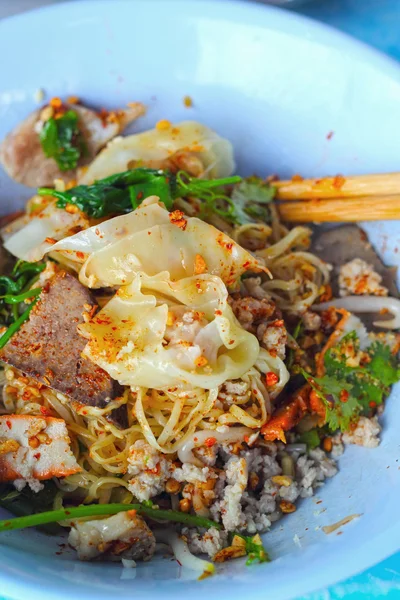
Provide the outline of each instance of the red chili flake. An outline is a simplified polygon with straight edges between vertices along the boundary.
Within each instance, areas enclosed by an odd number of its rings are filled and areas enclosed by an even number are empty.
[[[7,425],[8,429],[12,429],[12,425],[11,421],[7,420],[6,423],[6,427]]]
[[[108,317],[103,317],[105,318],[99,317],[98,317],[95,319],[96,323],[101,325],[104,324],[109,325],[110,323],[110,318]]]
[[[161,471],[161,464],[159,463],[152,469],[146,469],[145,472],[150,474],[159,475]]]
[[[57,242],[54,238],[48,237],[46,237],[45,240],[45,242],[51,244],[55,244]]]
[[[273,372],[270,372],[266,373],[266,382],[268,387],[271,387],[277,384],[279,380],[278,376],[274,373]]]
[[[370,404],[369,405],[371,408],[375,408],[376,406],[376,402],[372,401],[368,403]]]
[[[212,437],[210,437],[206,439],[204,443],[205,443],[205,446],[210,448],[211,447],[216,444],[217,441],[216,438]]]
[[[291,179],[292,179],[292,182],[301,182],[305,179],[299,174],[294,174]]]
[[[346,403],[348,401],[349,397],[349,392],[346,390],[341,390],[339,397],[339,398],[341,402]]]
[[[247,444],[249,441],[249,436],[247,435],[244,436],[244,440]]]
[[[244,268],[246,269],[249,265],[250,267],[251,261],[245,261],[247,262],[243,263],[243,268]]]
[[[334,131],[329,131],[327,135],[326,134],[326,139],[328,140],[332,139],[333,135],[334,135]]]
[[[229,345],[231,345],[235,343],[235,340],[230,340],[229,343]]]
[[[215,315],[220,316],[222,315],[222,311],[218,309],[215,310]]]
[[[85,256],[83,252],[81,251],[77,251],[76,254],[77,258],[81,259],[83,260]]]
[[[35,459],[39,460],[41,456],[41,453],[39,452],[33,455]]]
[[[51,413],[48,408],[47,408],[43,406],[41,406],[40,409],[41,414],[43,414],[45,416],[49,416]]]
[[[70,515],[71,514],[69,510],[65,510],[65,515]]]
[[[268,326],[273,326],[280,327],[284,326],[284,321],[280,319],[278,319],[269,323]]]
[[[137,197],[138,200],[141,200],[142,199],[144,194],[143,195],[143,191],[139,191],[141,192],[138,192]]]
[[[346,180],[345,179],[342,175],[338,175],[334,177],[334,179],[332,185],[335,189],[341,189],[345,183]]]
[[[108,111],[104,108],[102,108],[97,114],[101,120],[102,122],[103,127],[106,127],[107,125],[107,120],[109,115],[109,111]]]

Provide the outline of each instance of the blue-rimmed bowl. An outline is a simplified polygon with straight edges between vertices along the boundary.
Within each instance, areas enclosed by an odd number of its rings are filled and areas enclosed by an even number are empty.
[[[149,105],[148,115],[139,123],[140,130],[152,126],[160,117],[175,120],[194,118],[208,124],[234,143],[239,173],[277,173],[285,178],[297,172],[310,176],[399,170],[398,146],[400,137],[400,72],[397,65],[359,43],[324,26],[286,12],[249,3],[164,0],[110,1],[66,3],[0,22],[1,85],[0,90],[0,138],[36,106],[37,89],[44,89],[46,96],[75,94],[94,106],[115,107],[137,99]],[[182,598],[264,598],[285,599],[325,586],[353,574],[385,558],[400,548],[400,526],[398,504],[400,493],[399,446],[400,402],[398,386],[391,395],[383,419],[382,444],[376,449],[349,447],[340,461],[340,473],[321,490],[317,499],[304,501],[298,511],[277,524],[264,538],[274,562],[249,568],[239,561],[223,565],[219,576],[199,582],[193,572],[182,570],[175,561],[162,558],[129,570],[113,564],[77,563],[72,552],[59,552],[58,540],[28,530],[0,535],[0,593],[19,599],[44,600],[82,598],[86,600]],[[367,227],[371,239],[389,264],[398,264],[399,223],[374,223]],[[0,174],[1,213],[20,206],[30,193]],[[364,515],[342,529],[343,534],[326,536],[320,528],[355,512]],[[194,107],[185,109],[182,97],[191,95]]]

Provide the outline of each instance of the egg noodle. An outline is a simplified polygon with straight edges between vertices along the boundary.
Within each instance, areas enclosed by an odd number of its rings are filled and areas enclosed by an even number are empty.
[[[116,290],[115,296],[107,301],[99,300],[101,317],[109,319],[111,329],[96,320],[81,325],[80,332],[89,340],[84,354],[125,386],[122,395],[103,408],[72,405],[69,398],[21,374],[10,366],[5,366],[4,413],[59,416],[66,422],[74,454],[83,471],[57,481],[59,491],[55,503],[60,507],[64,494],[79,491],[84,502],[131,501],[128,470],[131,446],[138,440],[145,440],[155,449],[174,458],[180,453],[191,458],[196,436],[214,435],[219,439],[235,439],[234,431],[257,433],[271,416],[275,399],[290,377],[282,359],[259,346],[255,337],[240,327],[229,305],[228,288],[238,289],[238,280],[247,268],[258,276],[242,279],[241,288],[256,298],[271,297],[280,309],[301,312],[312,305],[329,278],[328,266],[308,251],[311,231],[303,226],[287,230],[279,223],[273,210],[271,226],[260,222],[233,226],[215,213],[208,219],[211,225],[196,218],[199,211],[198,200],[177,198],[175,205],[188,215],[186,229],[181,229],[170,222],[168,211],[155,198],[146,200],[136,211],[92,225],[82,215],[56,210],[48,198],[40,221],[33,219],[6,239],[5,247],[20,258],[38,261],[48,253],[60,263],[75,271],[84,285],[95,290],[104,287]],[[110,143],[81,177],[81,184],[127,169],[127,161],[141,160],[144,164],[161,166],[179,151],[181,164],[201,176],[224,176],[233,170],[231,146],[205,127],[190,122],[181,124],[178,136],[170,139],[170,133],[156,130]],[[187,362],[188,351],[182,352],[176,339],[184,329],[187,344],[193,348],[201,337],[207,363],[194,370]],[[242,393],[233,395],[229,403],[225,402],[224,385],[228,381],[241,385]],[[112,412],[116,409],[126,412],[127,429],[120,429],[113,421]],[[199,253],[211,274],[198,274],[191,269]],[[182,319],[187,314],[202,315],[187,323],[180,320],[176,331],[170,326],[169,319]],[[43,227],[48,227],[47,233],[56,236],[56,243],[43,242]],[[275,385],[269,389],[264,381],[267,373],[276,375]],[[203,150],[195,153],[186,151],[195,138]],[[143,340],[143,327],[156,321],[159,327],[156,333],[152,324]],[[77,223],[83,231],[71,236],[70,229]],[[165,382],[156,389],[150,383],[158,380]],[[112,328],[118,331],[109,343]],[[132,313],[139,325],[132,325]],[[154,152],[149,152],[149,138]]]

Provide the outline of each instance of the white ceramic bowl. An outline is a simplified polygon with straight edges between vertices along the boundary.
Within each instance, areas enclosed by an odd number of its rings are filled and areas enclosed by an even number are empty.
[[[35,107],[35,92],[42,87],[48,96],[76,94],[91,105],[114,107],[138,99],[149,105],[148,115],[139,123],[140,130],[152,126],[160,117],[175,120],[193,118],[203,121],[234,142],[239,173],[277,173],[285,178],[296,172],[311,176],[399,170],[398,143],[400,136],[400,71],[395,64],[370,49],[326,27],[287,12],[249,3],[152,0],[127,1],[104,1],[63,4],[0,22],[1,85],[0,90],[0,138]],[[274,562],[249,568],[239,561],[224,565],[219,576],[198,583],[195,573],[182,570],[176,562],[162,559],[142,565],[135,570],[124,570],[116,564],[78,563],[70,551],[57,556],[58,541],[30,531],[0,535],[0,593],[20,599],[44,600],[80,598],[97,600],[115,598],[210,598],[290,598],[332,583],[360,571],[400,549],[399,499],[400,491],[399,450],[400,403],[398,386],[390,398],[383,419],[383,438],[379,449],[348,448],[340,461],[340,474],[320,490],[318,507],[312,499],[303,502],[299,510],[279,523],[264,539]],[[367,227],[373,241],[389,264],[398,264],[399,224],[377,223]],[[21,205],[30,193],[0,174],[1,213]],[[343,528],[343,535],[326,536],[319,528],[353,513],[362,513],[363,517]],[[183,96],[193,97],[193,109],[184,108]],[[302,548],[298,548],[292,539],[298,534]]]

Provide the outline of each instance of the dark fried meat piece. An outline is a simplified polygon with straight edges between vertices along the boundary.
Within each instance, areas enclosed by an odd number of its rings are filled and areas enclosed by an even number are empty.
[[[121,386],[103,370],[81,355],[87,341],[78,334],[77,326],[84,321],[84,314],[95,310],[95,304],[89,291],[73,275],[61,270],[47,283],[30,315],[29,319],[10,340],[0,353],[0,359],[12,365],[27,375],[37,379],[46,385],[70,397],[73,403],[103,408],[122,391]],[[121,426],[126,426],[122,419],[123,411],[114,411],[113,416]]]

